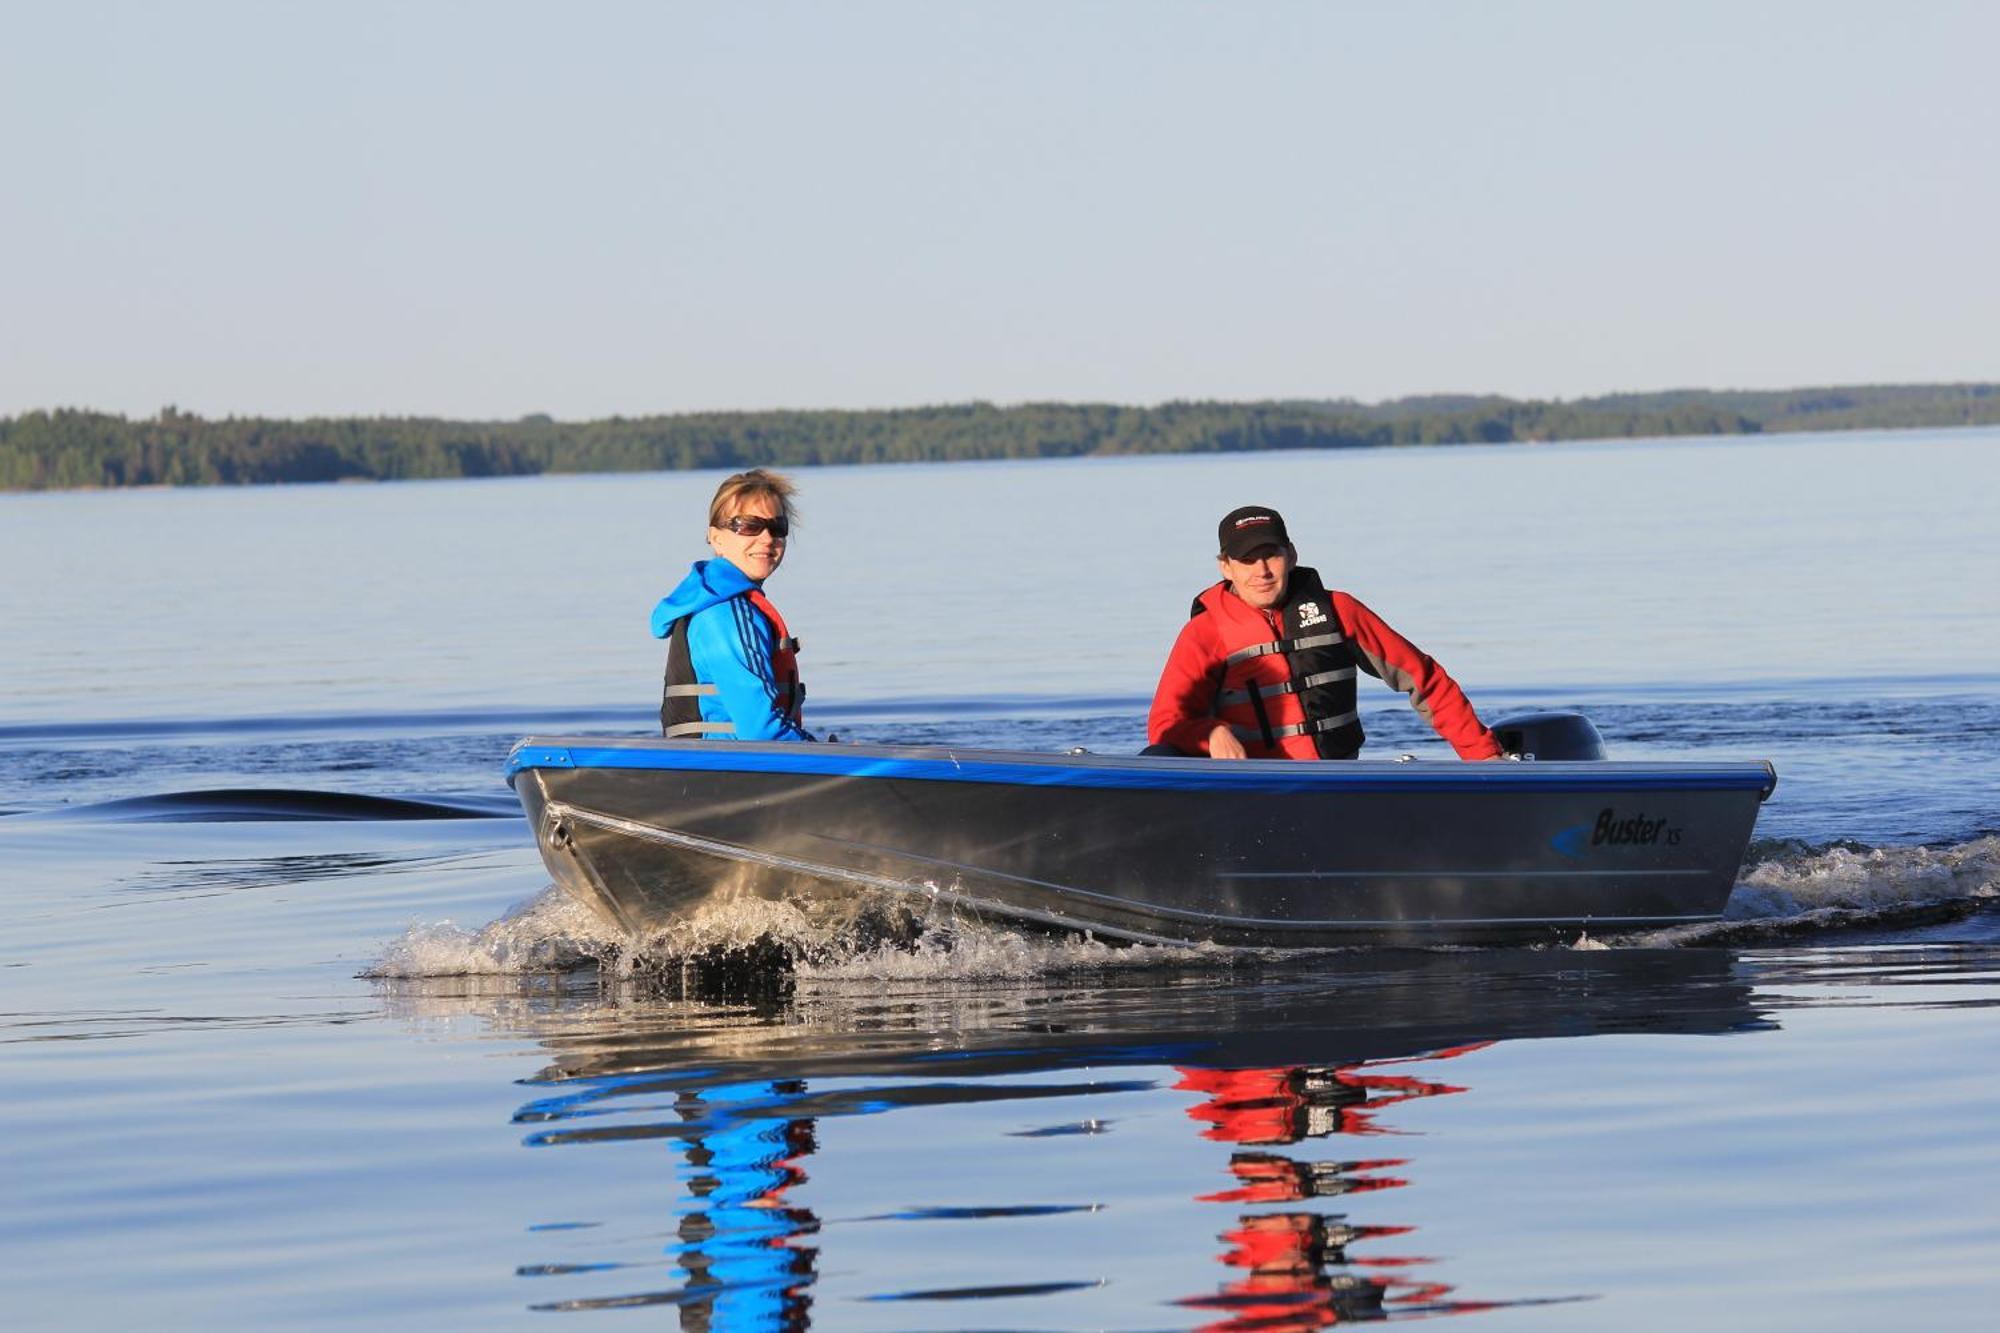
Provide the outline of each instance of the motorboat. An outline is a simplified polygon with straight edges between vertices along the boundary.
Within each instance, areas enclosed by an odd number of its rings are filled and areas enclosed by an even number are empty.
[[[873,895],[1112,940],[1266,948],[1454,944],[1573,939],[1581,932],[1621,932],[1712,920],[1722,913],[1776,772],[1768,762],[1622,762],[1605,759],[1601,737],[1580,713],[1541,713],[1503,720],[1493,728],[1516,762],[1399,759],[1313,762],[1104,755],[876,744],[809,744],[533,735],[514,746],[506,768],[554,881],[631,935],[642,938],[732,897],[833,902]]]

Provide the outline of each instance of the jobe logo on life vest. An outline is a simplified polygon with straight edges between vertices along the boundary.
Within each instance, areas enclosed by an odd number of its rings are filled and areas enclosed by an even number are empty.
[[[1304,628],[1320,625],[1327,622],[1328,617],[1316,601],[1305,601],[1299,604],[1299,627]]]
[[[1640,812],[1621,817],[1613,807],[1601,809],[1593,824],[1575,826],[1561,830],[1551,841],[1553,849],[1571,858],[1581,855],[1585,847],[1632,847],[1680,844],[1683,830],[1678,826],[1669,826],[1664,818],[1651,818]]]

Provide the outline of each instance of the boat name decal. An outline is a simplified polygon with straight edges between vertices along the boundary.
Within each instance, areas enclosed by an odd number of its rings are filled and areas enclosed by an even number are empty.
[[[1669,825],[1664,817],[1652,819],[1642,811],[1622,816],[1614,807],[1606,807],[1599,812],[1593,824],[1572,826],[1559,831],[1551,840],[1551,846],[1562,855],[1574,858],[1581,855],[1585,847],[1611,847],[1679,845],[1684,830],[1678,825]]]
[[[1668,846],[1680,843],[1681,831],[1678,827],[1668,827],[1664,818],[1650,819],[1642,812],[1621,819],[1613,808],[1607,807],[1600,812],[1592,829],[1591,842],[1593,846],[1614,845],[1656,845],[1664,841]]]

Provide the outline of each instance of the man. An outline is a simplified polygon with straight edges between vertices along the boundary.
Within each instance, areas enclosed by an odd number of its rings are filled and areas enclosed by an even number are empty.
[[[1220,582],[1198,596],[1167,660],[1148,718],[1149,754],[1203,754],[1217,758],[1353,759],[1365,741],[1356,706],[1356,668],[1409,695],[1416,711],[1466,760],[1500,758],[1502,749],[1445,670],[1349,594],[1325,588],[1315,570],[1299,566],[1282,517],[1270,507],[1245,506],[1225,516],[1218,527]]]

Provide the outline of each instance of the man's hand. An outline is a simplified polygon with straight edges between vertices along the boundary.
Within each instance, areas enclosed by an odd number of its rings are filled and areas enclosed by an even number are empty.
[[[1222,759],[1247,759],[1247,752],[1243,745],[1228,725],[1219,724],[1212,729],[1208,739],[1208,750],[1210,757]]]

